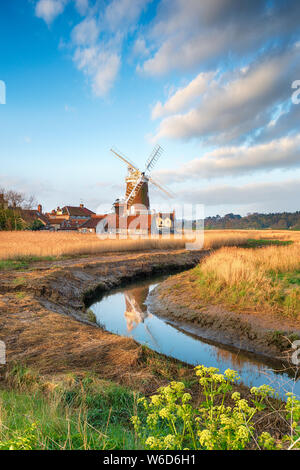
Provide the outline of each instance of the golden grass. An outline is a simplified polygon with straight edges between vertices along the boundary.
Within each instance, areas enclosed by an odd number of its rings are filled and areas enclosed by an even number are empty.
[[[184,249],[187,240],[178,238],[178,236],[172,236],[168,239],[163,237],[158,238],[122,239],[115,239],[101,240],[94,234],[81,234],[77,232],[32,232],[28,231],[14,232],[8,232],[4,231],[0,233],[0,259],[4,260],[22,257],[52,257],[86,255],[93,255],[109,252],[121,252],[155,250],[161,250]],[[204,249],[212,249],[227,246],[237,246],[242,245],[248,238],[264,238],[286,240],[293,240],[300,244],[300,232],[276,231],[234,230],[217,230],[215,231],[206,231],[204,239]],[[193,232],[186,234],[189,238],[194,236]]]
[[[202,294],[214,302],[225,302],[231,305],[250,306],[255,306],[257,310],[263,309],[286,314],[297,318],[300,312],[300,291],[299,282],[300,262],[300,243],[295,244],[281,247],[273,246],[258,249],[222,248],[209,257],[200,265],[196,268],[201,284]]]
[[[139,251],[161,249],[183,249],[185,245],[184,240],[168,239],[135,239],[122,240],[118,239],[112,240],[101,240],[94,234],[82,234],[75,232],[29,232],[0,232],[0,260],[13,259],[19,257],[54,257],[99,254],[109,252]]]
[[[224,248],[213,254],[213,256],[207,258],[201,266],[202,273],[213,273],[218,279],[223,280],[226,284],[231,285],[244,281],[254,283],[260,282],[265,276],[267,272],[272,272],[276,273],[292,271],[300,269],[300,246],[296,244],[293,245],[280,247],[272,246],[259,249],[251,249],[247,250],[232,248]]]
[[[273,240],[292,241],[295,243],[300,243],[300,231],[279,230],[210,230],[205,232],[205,246],[211,248],[217,248],[221,246],[232,246],[232,240],[236,237],[236,245],[241,244],[243,240],[252,239],[264,239]]]

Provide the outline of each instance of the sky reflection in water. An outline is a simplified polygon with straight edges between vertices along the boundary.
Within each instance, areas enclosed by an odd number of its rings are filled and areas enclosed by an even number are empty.
[[[247,356],[243,353],[238,351],[233,352],[216,345],[209,344],[193,335],[179,330],[175,327],[170,325],[150,312],[147,306],[147,299],[150,292],[158,284],[152,281],[119,291],[105,297],[100,301],[92,305],[91,309],[95,313],[98,324],[108,331],[116,334],[130,337],[156,351],[193,365],[203,364],[207,366],[218,367],[222,373],[228,368],[237,370],[243,382],[249,386],[253,385],[257,386],[266,383],[270,384],[282,395],[287,391],[294,391],[299,397],[300,393],[300,380],[296,383],[285,374],[276,374],[265,364],[258,359]]]

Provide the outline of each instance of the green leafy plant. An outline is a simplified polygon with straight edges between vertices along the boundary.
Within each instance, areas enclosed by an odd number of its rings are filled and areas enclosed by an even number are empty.
[[[32,423],[29,427],[22,432],[16,431],[12,434],[14,434],[12,438],[5,441],[0,441],[0,450],[31,450],[35,448],[36,443],[37,439],[36,432],[37,423]]]
[[[194,407],[191,403],[192,397],[186,391],[183,382],[172,382],[167,386],[159,388],[156,395],[151,396],[148,400],[144,397],[140,399],[146,411],[146,417],[141,419],[138,415],[131,417],[136,431],[144,446],[149,449],[168,450],[200,449],[205,450],[244,450],[253,438],[259,449],[275,449],[281,447],[268,432],[263,432],[258,439],[254,439],[255,428],[253,418],[256,413],[264,409],[267,398],[276,396],[275,390],[266,385],[251,388],[251,394],[253,398],[250,402],[242,398],[239,392],[233,391],[233,386],[239,379],[237,372],[228,369],[222,375],[217,368],[211,367],[197,366],[195,369],[204,399],[199,406]],[[288,398],[286,409],[288,416],[293,415],[291,427],[294,431],[291,436],[286,436],[284,440],[289,440],[291,446],[295,447],[298,443],[299,433],[300,404],[293,395]],[[228,398],[231,399],[232,406],[227,406]]]

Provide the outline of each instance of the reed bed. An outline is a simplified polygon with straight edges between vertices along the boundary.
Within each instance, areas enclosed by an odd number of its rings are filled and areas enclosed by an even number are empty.
[[[14,232],[2,231],[0,234],[0,260],[15,259],[25,257],[53,257],[87,255],[94,255],[109,252],[122,252],[156,250],[169,250],[184,249],[187,242],[192,242],[196,232],[185,233],[185,238],[181,238],[177,235],[172,235],[168,238],[163,236],[159,238],[115,239],[100,240],[95,234],[83,234],[76,232],[36,232],[26,231]],[[300,233],[296,232],[291,233],[287,231],[279,231],[231,230],[206,231],[204,235],[203,249],[214,249],[226,246],[239,246],[244,244],[249,238],[256,239],[267,238],[271,239],[290,240],[300,243]]]
[[[300,269],[300,245],[290,245],[292,246],[276,247],[272,246],[260,249],[251,249],[247,250],[232,248],[224,248],[217,252],[206,260],[201,266],[202,273],[213,273],[217,279],[224,281],[228,285],[232,285],[244,281],[251,283],[258,283],[265,278],[266,273],[283,273]]]
[[[300,311],[300,245],[296,243],[292,245],[276,247],[272,246],[258,249],[222,248],[206,259],[196,270],[201,287],[201,296],[214,303],[226,303],[232,306],[253,307],[257,310],[276,312],[298,318]]]
[[[0,232],[0,259],[4,260],[25,257],[54,257],[84,255],[93,255],[109,252],[118,252],[141,251],[161,249],[183,249],[185,245],[185,241],[172,238],[168,239],[117,239],[100,240],[95,234],[84,234],[69,232],[64,233],[58,232]]]
[[[204,234],[204,246],[203,244],[204,249],[215,249],[227,246],[240,246],[246,243],[249,238],[261,238],[260,234],[250,234],[247,232],[241,232],[236,233],[235,231],[206,231]]]

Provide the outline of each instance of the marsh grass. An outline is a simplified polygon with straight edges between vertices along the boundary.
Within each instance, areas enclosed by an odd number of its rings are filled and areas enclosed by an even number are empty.
[[[58,232],[33,232],[26,231],[22,232],[0,232],[0,258],[4,267],[10,260],[15,261],[17,267],[34,261],[45,260],[51,260],[66,256],[70,257],[81,255],[92,255],[111,252],[124,252],[160,249],[180,249],[184,248],[185,244],[184,240],[179,240],[172,237],[169,239],[126,239],[101,240],[94,234],[84,234],[69,232],[64,233]]]
[[[56,382],[44,380],[35,372],[22,366],[15,366],[9,373],[7,378],[8,388],[0,390],[0,448],[4,449],[10,447],[20,449],[27,448],[48,450],[81,449],[136,449],[140,446],[129,419],[138,409],[137,401],[138,395],[122,386],[97,378],[92,374],[86,374],[80,377],[72,374],[66,374]]]
[[[151,424],[150,417],[144,405],[145,400],[144,395],[112,382],[101,379],[93,373],[86,372],[78,374],[71,372],[53,376],[42,376],[37,371],[20,364],[8,366],[0,391],[0,449],[49,450],[83,450],[142,449],[146,447],[144,438],[135,427],[133,416],[137,416],[141,422]],[[153,359],[148,364],[157,367],[157,373],[164,378],[160,383],[168,391],[168,382],[180,377],[181,387],[187,387],[186,391],[192,395],[191,405],[198,408],[205,397],[205,387],[199,388],[198,376],[193,375],[193,370],[189,368],[189,376],[185,374],[185,366],[171,361],[163,368],[158,354],[153,352]],[[262,407],[255,425],[255,432],[260,434],[265,431],[280,437],[288,431],[289,425],[282,414],[282,401],[272,400],[264,411]],[[232,406],[232,400],[229,395],[220,399],[220,382],[218,376],[213,390],[210,386],[207,411],[210,416],[212,393],[217,396],[214,408],[217,412],[220,405]],[[164,439],[167,427],[159,427],[157,437]],[[226,433],[226,424],[218,421],[219,433]],[[249,391],[242,387],[238,388],[249,398]],[[198,445],[191,444],[191,449],[197,449]],[[208,442],[207,448],[211,448],[212,442]],[[212,426],[216,427],[215,423],[210,420]],[[151,448],[163,448],[155,445]],[[244,423],[236,423],[240,426]]]
[[[114,252],[123,252],[157,250],[169,250],[184,249],[187,240],[192,241],[196,233],[192,231],[186,233],[186,238],[178,238],[178,235],[172,235],[168,238],[113,239],[101,240],[94,234],[83,234],[75,232],[33,232],[27,231],[13,232],[1,231],[0,236],[0,269],[25,269],[32,263],[38,261],[52,261],[64,257],[73,257]],[[256,240],[266,238],[270,240],[275,239],[274,243],[279,244],[278,240],[288,241],[295,240],[300,242],[300,233],[287,231],[277,232],[267,231],[227,230],[217,231],[206,231],[204,235],[204,249],[214,249],[226,246],[238,246],[246,244],[249,239]]]
[[[259,249],[223,248],[209,257],[200,265],[195,268],[197,291],[198,296],[212,303],[223,303],[227,305],[266,311],[273,313],[278,313],[295,318],[300,314],[300,290],[299,286],[300,274],[300,247],[297,243],[289,246],[272,246]]]

